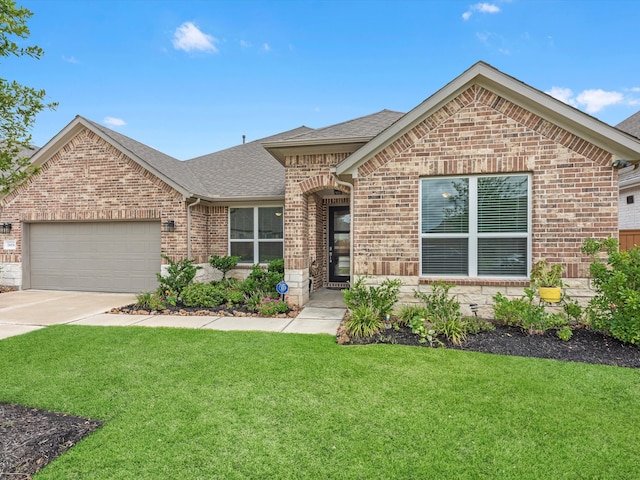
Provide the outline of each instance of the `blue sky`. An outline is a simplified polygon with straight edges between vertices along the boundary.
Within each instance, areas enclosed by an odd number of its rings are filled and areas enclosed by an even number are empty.
[[[493,0],[488,2],[395,0],[391,1],[325,0],[305,1],[87,0],[16,0],[35,14],[28,22],[31,32],[29,42],[46,50],[43,59],[0,59],[1,76],[47,91],[49,100],[60,102],[56,112],[42,112],[33,131],[33,143],[41,147],[79,114],[182,160],[241,144],[243,134],[250,141],[304,125],[317,128],[387,109],[407,112],[480,60],[540,90],[545,91],[614,126],[640,109],[640,49],[637,37],[640,3],[634,0],[572,1]]]

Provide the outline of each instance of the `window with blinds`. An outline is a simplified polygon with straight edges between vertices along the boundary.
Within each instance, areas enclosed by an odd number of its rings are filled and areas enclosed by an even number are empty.
[[[530,259],[531,244],[530,225],[530,175],[515,175],[425,178],[421,180],[421,209],[420,214],[421,236],[421,274],[427,276],[514,277],[526,277]]]
[[[242,207],[229,209],[229,249],[230,255],[241,256],[240,263],[267,263],[273,260],[283,258],[284,231],[283,224],[283,207],[278,206],[274,207]]]

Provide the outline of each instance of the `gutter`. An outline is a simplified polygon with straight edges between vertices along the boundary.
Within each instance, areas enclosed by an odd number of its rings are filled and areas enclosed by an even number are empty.
[[[350,279],[349,284],[353,286],[354,268],[354,217],[353,213],[354,199],[354,185],[350,183],[340,180],[336,174],[336,167],[331,167],[330,172],[338,185],[343,186],[349,189],[350,199],[350,218],[351,222],[350,229]]]
[[[191,260],[191,208],[197,205],[201,202],[202,198],[197,198],[197,200],[191,204],[187,205],[187,259]]]

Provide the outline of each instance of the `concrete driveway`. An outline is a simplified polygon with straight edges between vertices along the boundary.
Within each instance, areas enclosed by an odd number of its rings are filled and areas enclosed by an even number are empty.
[[[0,339],[32,331],[46,326],[69,323],[105,312],[112,308],[134,303],[136,299],[134,294],[124,294],[56,291],[26,290],[0,294]]]

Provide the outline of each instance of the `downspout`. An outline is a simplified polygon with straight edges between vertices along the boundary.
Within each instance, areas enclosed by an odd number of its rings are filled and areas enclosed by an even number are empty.
[[[350,222],[351,220],[350,229],[350,282],[349,280],[350,285],[353,285],[354,267],[354,217],[353,213],[354,199],[354,188],[353,184],[340,180],[337,176],[335,167],[330,169],[330,171],[338,185],[343,186],[349,189],[350,201]]]
[[[201,198],[198,198],[194,203],[187,205],[187,259],[191,260],[191,208],[197,205],[201,202]]]

